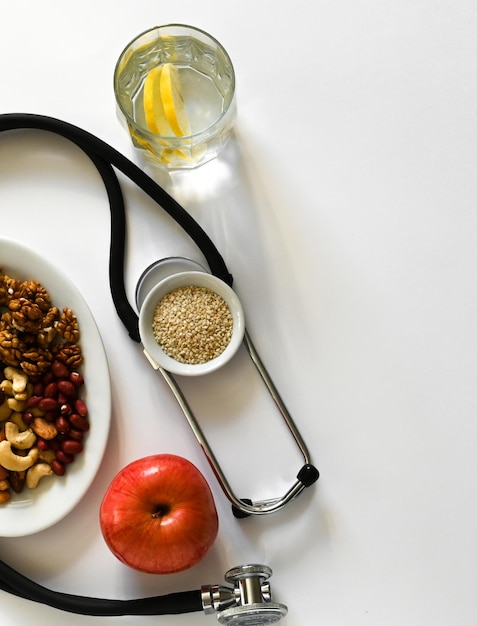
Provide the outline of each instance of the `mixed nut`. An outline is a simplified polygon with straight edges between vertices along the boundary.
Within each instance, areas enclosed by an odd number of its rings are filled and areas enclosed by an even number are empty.
[[[25,487],[34,490],[44,476],[63,476],[67,468],[83,450],[85,432],[89,430],[88,408],[82,398],[84,379],[79,369],[84,359],[79,342],[80,335],[78,321],[71,309],[65,308],[61,311],[52,305],[50,296],[41,284],[34,280],[22,281],[0,273],[0,410],[0,504],[9,502],[12,492],[21,493]]]

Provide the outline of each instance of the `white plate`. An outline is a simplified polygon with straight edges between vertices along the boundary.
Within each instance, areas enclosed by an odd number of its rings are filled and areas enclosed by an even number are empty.
[[[65,476],[44,478],[36,489],[26,489],[20,494],[14,494],[8,503],[0,506],[0,537],[17,537],[36,533],[58,522],[76,506],[87,491],[96,474],[102,459],[109,434],[111,414],[111,394],[108,364],[101,337],[88,306],[75,286],[54,266],[29,248],[11,240],[0,238],[0,267],[4,273],[23,280],[30,279],[40,282],[50,294],[53,305],[61,309],[67,305],[76,314],[80,326],[82,351],[84,356],[85,400],[88,406],[91,427],[86,435],[84,450],[67,469]]]

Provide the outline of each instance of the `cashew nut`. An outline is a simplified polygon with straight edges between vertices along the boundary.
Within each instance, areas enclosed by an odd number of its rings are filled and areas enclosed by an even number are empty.
[[[13,412],[10,416],[8,421],[12,422],[18,426],[19,431],[24,431],[28,429],[28,427],[25,423],[23,419],[23,414],[19,412]]]
[[[21,433],[17,424],[10,421],[5,424],[5,431],[6,439],[11,443],[12,447],[19,449],[24,450],[30,449],[34,444],[36,440],[36,436],[34,432],[30,428],[22,432]]]
[[[6,490],[2,491],[0,491],[0,504],[3,504],[10,500],[11,496],[10,492]]]
[[[32,429],[36,435],[43,439],[48,440],[54,439],[57,435],[58,431],[54,423],[47,422],[44,418],[38,417],[33,420]]]
[[[39,482],[42,477],[52,475],[53,472],[49,464],[45,463],[37,463],[27,471],[26,478],[26,484],[28,488],[32,489],[37,487]]]
[[[0,464],[6,469],[12,471],[23,471],[31,467],[36,462],[39,452],[37,447],[31,448],[26,456],[22,456],[15,454],[12,450],[12,443],[6,439],[0,442]]]
[[[0,480],[0,491],[4,491],[9,489],[10,487],[9,481],[6,479],[2,479],[4,480]]]
[[[25,392],[27,385],[28,381],[28,377],[25,373],[18,369],[11,366],[7,366],[4,370],[4,374],[6,378],[12,381],[13,395],[16,396]]]
[[[15,397],[11,397],[7,399],[7,401],[8,407],[13,411],[18,412],[22,412],[25,410],[26,406],[26,401],[24,400],[19,400]]]
[[[6,395],[10,397],[14,396],[13,387],[12,381],[8,379],[3,379],[0,384],[0,388]]]
[[[52,461],[56,459],[56,454],[54,450],[50,449],[46,450],[40,450],[38,460],[46,463],[50,465]]]

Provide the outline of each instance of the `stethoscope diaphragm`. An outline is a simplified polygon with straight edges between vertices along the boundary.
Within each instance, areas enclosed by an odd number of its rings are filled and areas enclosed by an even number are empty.
[[[184,257],[166,257],[150,264],[143,272],[139,278],[136,286],[135,295],[136,307],[140,310],[144,301],[151,290],[154,287],[164,279],[174,274],[191,271],[198,271],[207,272],[206,268],[195,260]]]

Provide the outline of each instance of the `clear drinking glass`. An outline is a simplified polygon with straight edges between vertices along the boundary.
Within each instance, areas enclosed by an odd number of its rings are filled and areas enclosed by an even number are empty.
[[[182,24],[172,24],[153,28],[141,34],[128,44],[119,57],[114,71],[114,88],[119,118],[129,132],[134,145],[144,158],[167,169],[194,168],[215,158],[230,136],[236,116],[235,87],[235,73],[230,57],[218,41],[202,30]],[[172,63],[178,67],[185,108],[190,124],[190,134],[186,136],[163,136],[150,131],[145,118],[143,97],[145,76],[154,68],[165,63]]]

